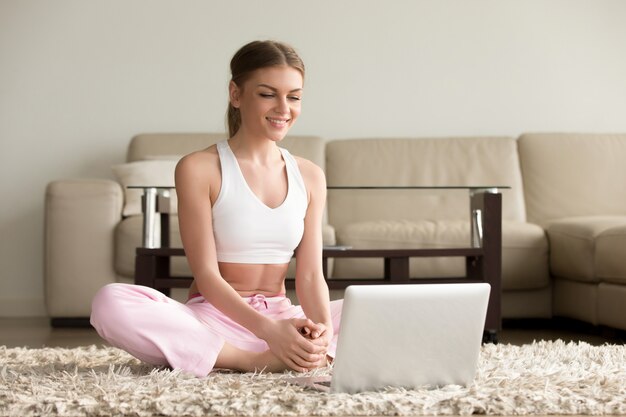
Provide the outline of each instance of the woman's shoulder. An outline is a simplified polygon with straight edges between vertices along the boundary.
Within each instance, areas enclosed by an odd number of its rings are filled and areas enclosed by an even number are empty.
[[[306,185],[310,185],[325,186],[325,175],[322,169],[317,165],[308,159],[293,155],[296,161],[301,174]]]
[[[322,169],[317,165],[311,161],[305,158],[299,156],[293,155],[293,156],[296,161],[298,165],[298,168],[302,171],[304,170],[311,173],[316,174],[314,175],[324,174]]]
[[[219,157],[216,145],[213,145],[208,148],[192,152],[182,157],[177,164],[176,169],[176,177],[193,178],[197,179],[201,178],[208,179],[212,177],[217,173],[219,176]]]
[[[209,147],[201,150],[195,151],[184,156],[178,161],[178,166],[193,167],[203,167],[207,165],[207,163],[210,165],[219,164],[219,157],[216,145],[213,145]]]

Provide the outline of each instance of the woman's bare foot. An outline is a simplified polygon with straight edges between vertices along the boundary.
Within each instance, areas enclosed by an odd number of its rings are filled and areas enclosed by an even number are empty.
[[[264,352],[253,352],[240,349],[226,343],[223,347],[218,356],[215,365],[216,368],[230,369],[245,372],[251,372],[264,370],[267,372],[281,372],[289,368],[274,355],[269,350]]]
[[[231,345],[225,344],[218,356],[216,362],[215,367],[220,368],[236,370],[246,372],[264,371],[265,372],[283,372],[291,369],[269,350],[262,352],[254,352],[242,350]],[[325,362],[319,367],[327,366],[328,362],[333,360],[327,356]],[[304,372],[308,369],[302,369],[298,371]]]
[[[291,369],[277,357],[269,350],[267,351],[256,353],[251,357],[251,361],[250,365],[251,367],[250,371],[259,371],[263,370],[265,372],[282,372]]]
[[[251,367],[250,371],[258,371],[263,370],[266,372],[283,372],[287,370],[292,370],[269,350],[254,354],[251,360]],[[325,361],[320,367],[325,367],[332,363],[333,359],[329,356],[326,356]],[[308,371],[305,369],[300,370],[303,372]]]

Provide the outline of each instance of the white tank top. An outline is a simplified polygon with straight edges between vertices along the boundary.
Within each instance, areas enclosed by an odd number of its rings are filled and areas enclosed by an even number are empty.
[[[217,261],[222,262],[266,264],[280,264],[289,262],[303,235],[304,227],[304,220],[308,204],[308,198],[304,182],[294,157],[285,148],[280,148],[286,167],[288,183],[288,190],[285,200],[277,208],[270,208],[259,199],[248,186],[236,158],[227,141],[216,143],[221,167],[221,189],[212,210],[214,236],[216,241]]]

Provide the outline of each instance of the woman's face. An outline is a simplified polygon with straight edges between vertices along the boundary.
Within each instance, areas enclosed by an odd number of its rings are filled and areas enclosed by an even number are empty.
[[[303,81],[301,73],[297,70],[288,66],[275,66],[255,70],[244,83],[242,87],[237,86],[233,81],[230,85],[230,100],[232,105],[240,109],[242,125],[240,129],[243,133],[254,136],[261,136],[276,141],[282,140],[301,112],[301,104]]]

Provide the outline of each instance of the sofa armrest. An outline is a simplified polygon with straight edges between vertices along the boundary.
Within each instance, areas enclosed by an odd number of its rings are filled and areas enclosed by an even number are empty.
[[[46,306],[49,317],[57,318],[90,317],[91,301],[97,290],[106,284],[117,281],[114,269],[114,229],[122,218],[123,192],[120,184],[112,180],[90,179],[70,179],[50,182],[46,187],[45,200],[44,245],[44,282]]]

